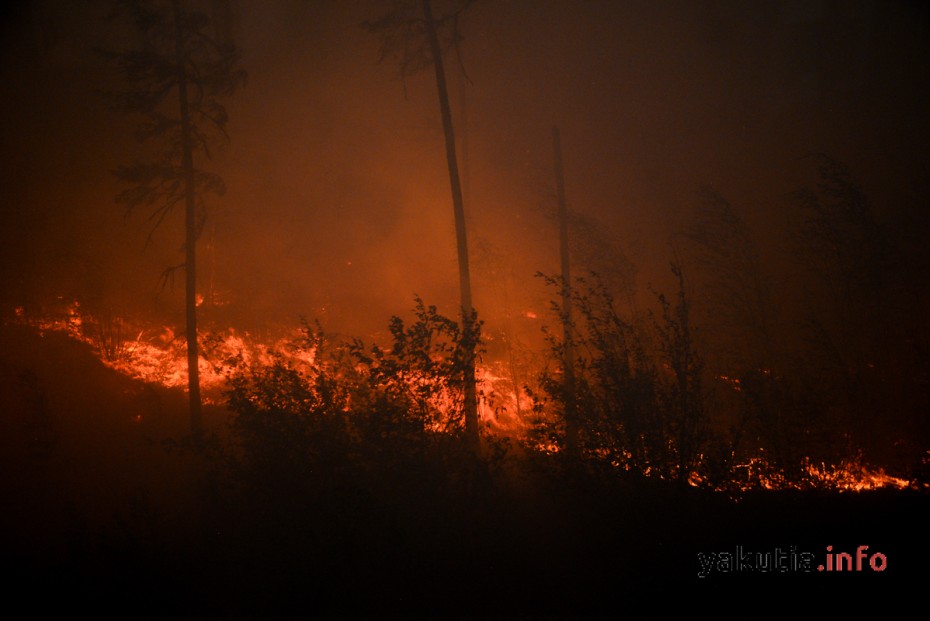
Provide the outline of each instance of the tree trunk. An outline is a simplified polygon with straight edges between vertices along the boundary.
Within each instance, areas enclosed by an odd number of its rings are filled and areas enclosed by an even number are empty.
[[[432,12],[430,0],[423,0],[422,4],[436,76],[436,80],[443,126],[455,221],[459,271],[461,307],[463,323],[463,340],[467,345],[466,358],[464,362],[464,398],[466,439],[473,451],[477,452],[480,448],[477,408],[477,395],[474,352],[476,344],[474,340],[473,312],[463,196],[457,161],[454,132],[440,45]]]
[[[185,306],[187,353],[189,402],[191,431],[195,439],[201,437],[202,427],[199,370],[199,350],[197,337],[196,284],[196,251],[197,229],[196,216],[195,171],[193,163],[193,147],[191,123],[188,98],[188,79],[184,59],[184,39],[182,29],[180,4],[179,0],[173,0],[172,4],[176,33],[176,58],[178,70],[178,88],[182,141],[182,169],[184,177],[185,201]]]
[[[561,320],[563,327],[563,356],[564,394],[565,448],[566,457],[577,457],[579,428],[575,400],[575,380],[573,362],[572,309],[570,281],[571,283],[570,269],[567,203],[565,193],[560,136],[558,127],[553,127],[554,163],[557,189],[558,213],[560,228],[561,288],[562,307]]]

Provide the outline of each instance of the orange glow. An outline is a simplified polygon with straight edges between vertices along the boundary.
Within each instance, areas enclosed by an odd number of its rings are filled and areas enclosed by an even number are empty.
[[[727,384],[736,392],[742,392],[741,379],[724,375],[720,375],[718,378]]]
[[[861,491],[889,487],[903,489],[909,486],[909,482],[903,479],[886,474],[883,468],[872,469],[858,460],[854,461],[845,461],[836,467],[823,464],[808,464],[808,471],[814,480],[818,481],[824,486],[849,491]]]
[[[899,489],[907,488],[912,484],[904,479],[886,474],[883,468],[875,468],[862,462],[861,457],[841,461],[839,465],[816,464],[805,458],[803,469],[807,477],[801,482],[789,480],[785,475],[770,464],[764,456],[757,456],[735,467],[736,476],[725,484],[717,486],[718,491],[749,491],[755,489],[782,490],[791,489],[831,489],[843,492],[857,492],[889,487]],[[692,473],[688,480],[691,485],[697,487],[707,486],[707,481],[697,473]]]
[[[130,378],[179,390],[187,390],[186,347],[182,333],[169,326],[132,325],[120,319],[101,321],[83,314],[79,302],[73,301],[55,318],[33,319],[21,308],[15,309],[15,322],[35,328],[40,334],[59,332],[90,346],[103,364]],[[790,480],[762,452],[733,467],[730,481],[714,485],[696,471],[689,474],[688,483],[695,487],[712,487],[718,491],[743,492],[755,489],[781,490],[818,488],[857,492],[885,488],[903,489],[912,485],[907,480],[887,474],[883,468],[869,466],[858,456],[835,465],[805,459],[802,470],[805,474],[803,481]],[[202,356],[199,363],[203,401],[208,404],[221,404],[228,377],[238,365],[269,365],[282,360],[296,368],[308,370],[318,363],[316,348],[295,345],[302,342],[303,330],[295,329],[265,343],[247,333],[228,328],[224,331],[201,335]],[[491,434],[506,435],[527,440],[531,424],[523,416],[519,404],[530,402],[527,394],[519,394],[503,360],[480,362],[476,367],[479,396],[479,419]],[[443,432],[449,428],[449,417],[456,408],[456,395],[449,389],[431,391],[432,406],[443,415],[431,425],[432,431]],[[547,440],[533,444],[535,450],[555,454],[561,450],[558,444]],[[431,379],[411,376],[405,378],[414,394]],[[738,392],[742,390],[740,378],[719,375],[719,379]],[[661,476],[647,468],[645,476]],[[629,468],[629,464],[613,463],[614,467]],[[132,421],[142,423],[142,415],[136,415]]]

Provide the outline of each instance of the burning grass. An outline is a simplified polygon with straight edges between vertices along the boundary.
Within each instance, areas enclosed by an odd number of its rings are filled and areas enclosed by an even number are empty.
[[[321,398],[328,399],[327,409],[356,423],[361,410],[377,411],[382,418],[380,434],[393,432],[383,425],[456,436],[462,429],[461,386],[455,361],[460,361],[457,325],[418,302],[413,323],[407,325],[396,317],[391,327],[393,342],[386,345],[366,345],[361,341],[329,343],[321,328],[307,324],[264,338],[230,328],[206,332],[201,338],[200,376],[206,404],[225,405],[240,415],[246,410],[277,414],[288,411],[299,419],[310,421]],[[64,305],[62,313],[42,318],[30,317],[20,308],[13,322],[31,327],[40,334],[62,333],[90,347],[103,364],[130,379],[172,390],[187,388],[186,353],[183,335],[171,326],[139,323],[119,317],[98,317],[85,314],[77,301]],[[885,488],[898,489],[921,487],[918,481],[886,473],[885,469],[866,463],[861,454],[832,463],[804,456],[792,476],[774,464],[764,450],[741,458],[731,451],[723,477],[719,471],[712,474],[702,454],[685,479],[690,486],[732,493],[761,489],[825,489],[856,492]],[[513,381],[504,360],[480,360],[477,369],[483,434],[488,442],[513,441],[528,449],[558,456],[562,448],[557,420],[552,424],[552,406]],[[636,456],[613,439],[581,456],[589,462],[603,462],[617,471],[666,479],[675,478],[662,468]],[[739,378],[723,378],[736,392],[743,391]],[[535,399],[532,412],[519,405]],[[592,437],[606,437],[595,426]],[[295,397],[298,392],[314,399]]]

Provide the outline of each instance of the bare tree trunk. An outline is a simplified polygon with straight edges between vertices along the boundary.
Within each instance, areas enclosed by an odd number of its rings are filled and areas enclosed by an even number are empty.
[[[184,175],[185,201],[185,305],[189,400],[191,431],[194,437],[198,438],[202,432],[201,402],[198,360],[199,354],[197,335],[196,289],[196,246],[197,234],[195,180],[195,171],[193,163],[193,145],[188,96],[188,79],[184,59],[181,13],[179,0],[173,0],[172,5],[176,31],[176,58],[178,69],[178,90],[182,138],[182,167]]]
[[[555,174],[556,178],[558,206],[558,214],[560,226],[560,247],[562,286],[561,285],[563,337],[564,350],[563,368],[565,392],[564,418],[565,422],[565,452],[568,457],[575,457],[578,453],[578,442],[579,428],[575,400],[575,381],[573,361],[572,313],[568,225],[567,203],[565,193],[561,146],[559,129],[554,126],[552,130],[553,138]]]
[[[459,271],[461,307],[463,322],[463,340],[467,345],[466,358],[464,362],[464,384],[465,428],[467,441],[473,451],[478,452],[480,448],[477,408],[477,391],[475,373],[473,312],[463,196],[457,161],[454,132],[440,45],[432,12],[430,0],[422,0],[423,9],[435,71],[445,142],[455,221]]]

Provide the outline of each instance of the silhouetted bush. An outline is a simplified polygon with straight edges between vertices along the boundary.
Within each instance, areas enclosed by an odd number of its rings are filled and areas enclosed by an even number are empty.
[[[441,489],[471,461],[464,446],[464,415],[463,394],[466,345],[460,325],[417,299],[411,323],[394,316],[390,322],[391,344],[366,346],[361,340],[330,344],[319,327],[305,326],[303,337],[291,344],[295,355],[276,354],[269,360],[245,361],[240,358],[229,375],[228,406],[233,411],[232,426],[235,440],[234,463],[243,478],[260,487],[303,489],[312,483],[331,485],[334,480],[377,487],[392,477],[407,477],[413,486],[422,484]],[[472,333],[478,335],[480,326],[476,320]]]
[[[662,295],[658,296],[661,312],[650,321],[636,323],[621,316],[610,291],[593,274],[591,280],[579,279],[572,289],[572,302],[578,313],[571,330],[574,358],[574,386],[567,387],[563,367],[565,344],[552,333],[547,333],[554,367],[544,370],[540,377],[541,394],[534,394],[536,414],[534,441],[538,445],[559,451],[564,445],[564,421],[560,418],[568,399],[572,399],[581,424],[579,442],[581,460],[607,464],[621,471],[685,481],[699,465],[707,436],[701,375],[702,365],[692,337],[688,302],[680,269],[673,267],[680,289],[674,305]],[[561,283],[557,278],[544,277],[548,285],[561,288]],[[559,314],[559,305],[554,302],[553,309]]]

